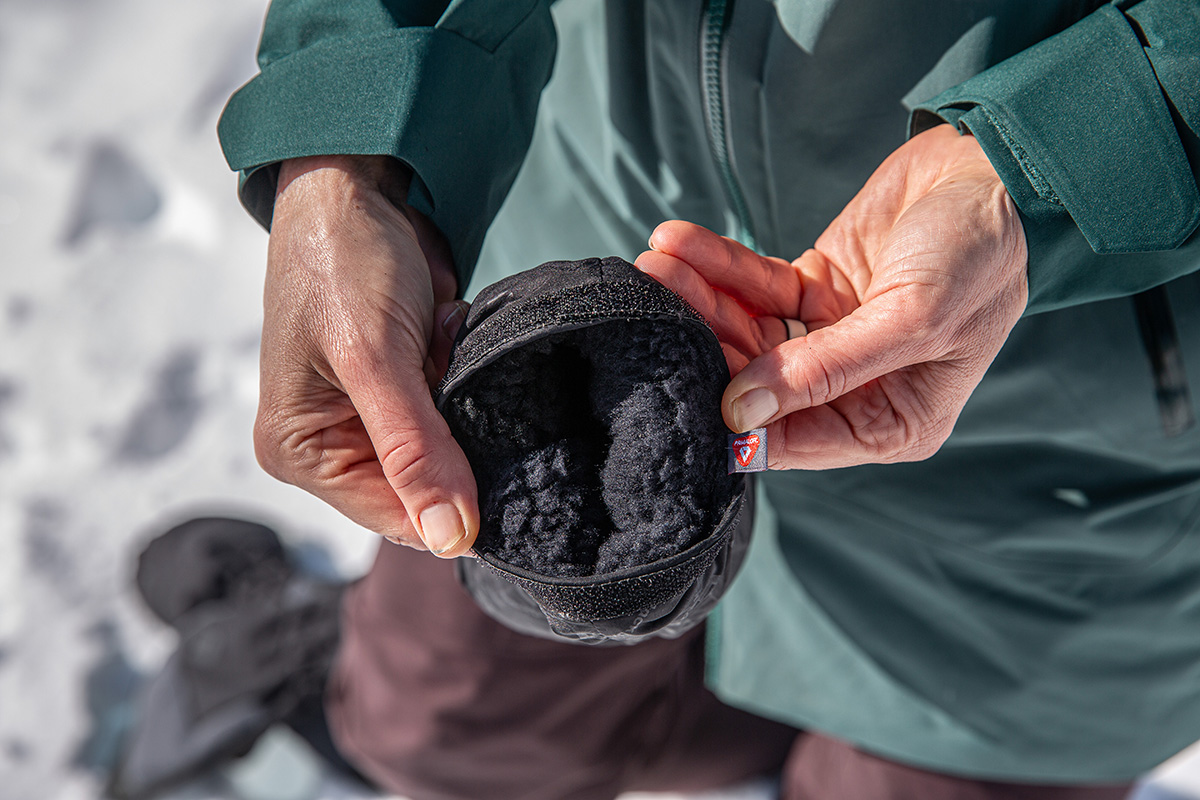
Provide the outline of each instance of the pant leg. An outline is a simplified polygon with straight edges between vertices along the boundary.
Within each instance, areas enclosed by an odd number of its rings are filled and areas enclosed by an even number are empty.
[[[456,582],[453,563],[397,546],[383,546],[370,573],[346,593],[340,651],[325,701],[335,742],[351,763],[386,789],[417,800],[565,800],[602,800],[630,788],[694,789],[718,786],[780,767],[795,735],[794,730],[724,706],[702,685],[702,636],[697,632],[677,640],[655,640],[631,647],[596,648],[537,639],[511,632],[482,613]]]
[[[935,773],[889,761],[860,751],[840,741],[817,734],[805,734],[797,740],[784,769],[783,800],[827,800],[831,798],[851,798],[855,800],[1123,800],[1133,785],[1055,786],[977,780]]]

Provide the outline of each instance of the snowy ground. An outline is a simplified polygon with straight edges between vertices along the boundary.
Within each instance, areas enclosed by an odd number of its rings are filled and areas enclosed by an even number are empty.
[[[266,237],[239,208],[213,132],[224,98],[253,73],[253,52],[263,7],[257,0],[166,3],[140,0],[6,0],[0,4],[0,453],[0,776],[0,800],[72,800],[98,797],[137,688],[173,648],[173,637],[140,606],[130,582],[135,555],[152,534],[198,511],[244,513],[276,523],[289,542],[346,577],[363,570],[376,541],[309,496],[268,479],[254,464],[249,437],[256,398],[259,306]],[[322,773],[297,741],[277,730],[241,763],[175,794],[175,800],[359,798],[363,793]],[[1200,767],[1185,758],[1144,791],[1146,797],[1200,798]],[[723,800],[766,799],[769,788],[755,785],[720,795]]]

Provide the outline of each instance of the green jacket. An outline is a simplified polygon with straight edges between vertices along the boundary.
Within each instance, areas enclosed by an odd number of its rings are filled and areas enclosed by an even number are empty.
[[[710,682],[728,702],[848,739],[883,755],[935,769],[1000,778],[1055,781],[1128,780],[1200,736],[1200,431],[1165,435],[1132,295],[1165,283],[1188,375],[1200,377],[1200,193],[1200,1],[991,0],[915,2],[830,0],[647,0],[624,3],[593,0],[525,1],[275,0],[268,15],[259,56],[262,72],[230,99],[219,132],[247,209],[268,226],[278,160],[315,153],[392,153],[416,170],[410,200],[434,219],[452,243],[462,287],[551,259],[638,254],[655,223],[687,218],[789,259],[808,247],[878,165],[911,132],[944,119],[972,130],[1020,208],[1030,246],[1030,305],[939,453],[923,463],[772,474],[762,483],[770,503],[743,574],[710,622]]]

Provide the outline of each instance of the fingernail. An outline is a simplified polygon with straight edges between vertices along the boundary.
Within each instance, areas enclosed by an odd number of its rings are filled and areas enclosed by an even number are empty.
[[[780,407],[776,396],[768,389],[760,387],[749,390],[736,398],[731,403],[733,419],[737,424],[738,431],[742,432],[761,427],[769,420],[778,413]]]
[[[453,338],[457,333],[462,321],[465,317],[467,308],[467,304],[463,301],[456,301],[454,310],[442,321],[442,328],[448,337]]]
[[[647,243],[650,250],[658,251],[653,240],[654,236],[652,234]]]
[[[454,505],[447,503],[438,503],[423,510],[418,517],[421,529],[422,538],[429,550],[436,555],[440,555],[452,549],[464,538],[465,532],[462,519]]]

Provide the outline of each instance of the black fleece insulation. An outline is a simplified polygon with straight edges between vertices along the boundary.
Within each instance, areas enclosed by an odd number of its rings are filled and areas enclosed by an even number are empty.
[[[720,383],[700,381],[692,370],[703,361],[698,344],[679,327],[653,321],[611,322],[550,336],[507,354],[479,371],[464,387],[468,395],[448,409],[480,485],[484,523],[476,550],[489,552],[508,563],[543,575],[563,577],[601,574],[647,564],[680,553],[710,533],[733,493],[733,483],[725,473],[724,429],[719,412]]]

